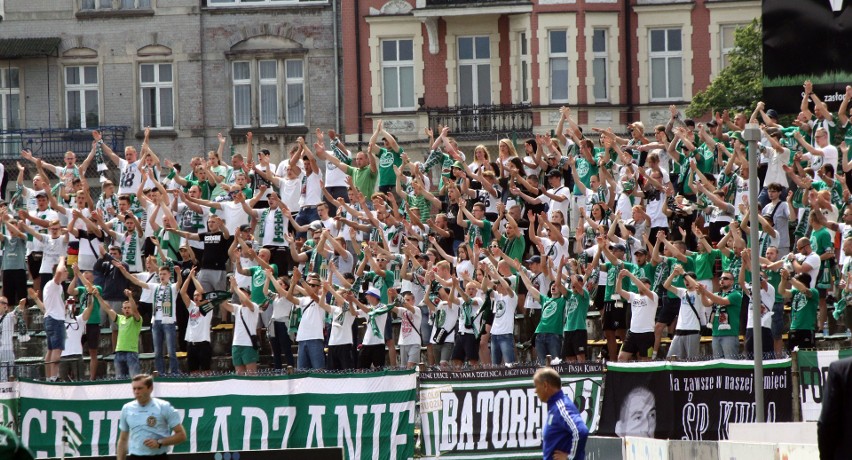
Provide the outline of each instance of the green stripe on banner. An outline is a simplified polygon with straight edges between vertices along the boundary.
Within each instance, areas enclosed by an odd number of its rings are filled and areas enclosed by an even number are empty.
[[[640,363],[621,363],[611,362],[606,364],[608,370],[614,370],[620,372],[631,373],[644,373],[657,371],[676,370],[710,370],[714,369],[749,368],[754,368],[754,361],[734,360],[714,360],[705,362],[654,362]],[[790,359],[778,359],[776,360],[767,360],[763,361],[763,367],[767,369],[782,369],[790,366]]]
[[[837,360],[852,357],[852,349],[848,348],[837,350],[806,350],[797,352],[797,359],[799,374],[799,393],[802,410],[803,421],[817,421],[820,414],[823,395],[823,380],[828,371],[829,364]]]
[[[169,401],[181,415],[188,440],[174,448],[174,453],[342,446],[347,459],[411,458],[414,453],[416,378],[414,371],[397,371],[372,374],[316,374],[274,377],[222,377],[185,381],[159,378],[155,383],[153,396]],[[133,396],[129,383],[59,385],[19,382],[22,438],[39,457],[60,457],[63,421],[83,439],[78,453],[83,456],[114,455],[121,409]]]

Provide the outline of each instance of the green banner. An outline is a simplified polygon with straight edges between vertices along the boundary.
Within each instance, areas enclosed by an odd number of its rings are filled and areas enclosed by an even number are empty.
[[[806,350],[797,352],[797,360],[799,371],[799,387],[803,421],[815,421],[819,419],[823,394],[822,388],[827,374],[829,365],[834,361],[845,358],[852,357],[852,349],[843,349],[839,350]]]
[[[546,405],[539,400],[535,393],[532,377],[538,367],[518,366],[513,368],[483,370],[423,372],[419,375],[422,440],[421,458],[474,459],[498,458],[526,459],[541,458],[541,432],[547,412]],[[562,376],[562,388],[566,395],[573,400],[591,433],[595,430],[600,416],[601,386],[603,379],[603,365],[596,363],[564,363],[553,367]]]
[[[164,379],[155,381],[153,396],[168,401],[180,412],[188,438],[186,442],[175,447],[174,452],[223,452],[265,449],[301,448],[341,446],[347,459],[412,458],[414,453],[416,378],[414,371],[387,371],[373,374],[313,374],[275,377],[219,377],[190,380]],[[130,382],[79,384],[50,384],[25,381],[19,382],[22,440],[40,457],[61,457],[63,425],[68,424],[67,431],[80,434],[81,442],[65,447],[65,456],[95,456],[114,455],[122,406],[133,398]]]

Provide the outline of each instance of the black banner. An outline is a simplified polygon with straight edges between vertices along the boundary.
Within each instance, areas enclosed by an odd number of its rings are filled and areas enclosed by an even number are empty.
[[[846,85],[852,83],[852,9],[849,0],[764,0],[762,6],[763,54],[763,98],[767,108],[772,108],[783,114],[798,114],[803,94],[803,82],[810,79],[814,84],[814,92],[829,105],[830,110],[836,111],[842,101]]]
[[[285,458],[289,460],[344,460],[343,449],[337,446],[336,448],[318,448],[304,449],[266,450],[222,452],[206,452],[179,454],[169,454],[169,459],[180,460],[221,460],[225,459],[240,460],[277,460]],[[94,460],[115,459],[115,456],[101,456],[97,457],[74,457],[78,460]]]
[[[733,423],[750,423],[755,421],[754,384],[754,368],[751,362],[736,363],[717,361],[699,363],[610,364],[607,368],[601,416],[597,434],[605,436],[639,436],[666,439],[699,440],[724,440],[728,438],[728,424]],[[792,388],[790,359],[767,362],[764,367],[764,412],[766,422],[792,422]]]

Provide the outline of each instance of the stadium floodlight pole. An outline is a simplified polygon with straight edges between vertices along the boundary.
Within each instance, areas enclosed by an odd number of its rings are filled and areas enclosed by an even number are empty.
[[[749,237],[751,244],[750,252],[751,256],[751,301],[754,306],[752,313],[753,333],[754,379],[756,414],[756,422],[761,423],[765,422],[764,409],[763,361],[762,327],[761,323],[762,309],[759,251],[758,188],[758,152],[757,143],[761,136],[759,125],[754,123],[748,123],[743,132],[743,138],[747,143],[748,147],[749,177],[749,213],[750,233]]]

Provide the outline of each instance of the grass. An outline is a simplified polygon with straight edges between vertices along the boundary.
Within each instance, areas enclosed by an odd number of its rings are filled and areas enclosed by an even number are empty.
[[[763,77],[762,81],[763,87],[776,87],[801,86],[806,80],[810,80],[814,85],[825,84],[845,83],[852,80],[852,72],[840,71],[835,72],[828,72],[817,76],[805,74],[785,76],[780,76],[772,78]]]

